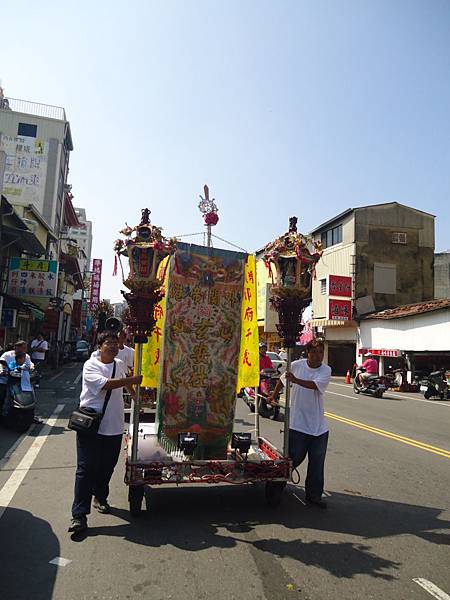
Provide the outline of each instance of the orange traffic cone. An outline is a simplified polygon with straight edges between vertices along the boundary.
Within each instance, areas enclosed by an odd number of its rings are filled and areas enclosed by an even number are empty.
[[[345,382],[346,384],[350,384],[351,382],[350,370],[347,370],[346,379],[345,377]]]

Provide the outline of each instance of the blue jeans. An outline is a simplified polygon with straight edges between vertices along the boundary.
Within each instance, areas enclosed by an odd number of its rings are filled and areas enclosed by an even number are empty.
[[[324,466],[328,440],[329,432],[316,436],[310,435],[291,429],[289,431],[289,457],[292,459],[294,468],[301,464],[308,454],[308,461],[307,474],[305,484],[305,493],[306,497],[314,500],[320,499],[323,493],[324,485]]]
[[[72,507],[72,516],[77,517],[90,514],[92,495],[102,502],[107,500],[109,493],[109,483],[120,454],[122,435],[107,436],[99,434],[92,437],[77,433],[77,468],[75,482],[74,499]]]

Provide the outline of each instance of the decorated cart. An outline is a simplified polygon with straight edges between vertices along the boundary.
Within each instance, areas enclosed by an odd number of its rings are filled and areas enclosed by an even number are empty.
[[[264,482],[267,502],[274,507],[278,505],[291,472],[291,463],[288,456],[289,393],[286,406],[283,449],[279,450],[259,434],[259,414],[255,411],[255,434],[233,431],[237,391],[244,387],[257,387],[259,383],[258,331],[256,309],[256,270],[255,257],[246,253],[213,248],[211,228],[218,222],[217,209],[205,185],[205,196],[200,204],[207,230],[207,245],[201,246],[164,238],[160,228],[151,224],[148,209],[143,209],[140,225],[123,230],[126,240],[117,241],[115,248],[119,256],[126,253],[129,263],[129,275],[123,282],[130,290],[123,293],[129,308],[127,327],[135,334],[135,374],[143,374],[142,389],[157,389],[157,415],[154,423],[143,422],[140,416],[141,392],[139,388],[132,409],[127,445],[125,482],[129,487],[130,513],[140,515],[146,486],[173,484],[244,484]],[[273,254],[266,259],[271,266],[278,266],[277,257]],[[297,278],[310,268],[310,263],[304,262],[304,269],[297,269]],[[299,284],[294,277],[291,287]],[[279,302],[284,303],[282,291]]]

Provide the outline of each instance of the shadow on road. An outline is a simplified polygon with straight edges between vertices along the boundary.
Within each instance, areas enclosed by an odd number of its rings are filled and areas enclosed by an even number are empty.
[[[410,534],[437,544],[450,544],[450,536],[443,531],[450,529],[450,522],[438,519],[442,509],[418,506],[338,493],[331,495],[329,511],[302,506],[287,489],[283,503],[277,511],[265,507],[262,488],[253,486],[249,488],[178,488],[152,489],[150,497],[151,510],[138,519],[130,518],[128,511],[113,508],[113,514],[127,522],[116,526],[94,527],[87,532],[89,536],[118,536],[134,543],[152,547],[173,546],[191,553],[212,547],[233,548],[238,542],[249,544],[252,555],[268,554],[281,558],[289,557],[305,565],[314,565],[326,570],[337,578],[351,578],[361,573],[390,581],[401,564],[374,554],[369,543],[314,541],[301,541],[306,529],[357,536],[364,540]],[[255,528],[261,524],[278,525],[295,531],[297,537],[292,541],[292,533],[286,532],[287,540],[275,538],[260,539]]]
[[[0,522],[0,591],[0,596],[5,599],[23,600],[51,600],[58,567],[48,562],[59,556],[60,546],[57,538],[48,522],[35,516],[29,512],[8,507]],[[6,532],[14,532],[13,537]]]

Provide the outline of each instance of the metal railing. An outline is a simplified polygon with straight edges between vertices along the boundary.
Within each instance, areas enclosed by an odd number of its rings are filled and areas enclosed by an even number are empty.
[[[35,102],[7,97],[0,97],[0,109],[6,110],[10,110],[40,117],[49,118],[64,121],[66,121],[66,116],[64,108]]]

